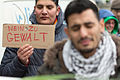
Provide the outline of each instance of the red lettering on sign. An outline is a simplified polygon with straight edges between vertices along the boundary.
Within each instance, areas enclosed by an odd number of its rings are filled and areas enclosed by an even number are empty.
[[[47,33],[46,33],[43,32],[39,34],[43,34],[43,42],[45,42],[45,34],[49,34]]]
[[[8,26],[8,31],[24,31],[24,26]]]
[[[26,40],[27,38],[27,33],[25,34],[26,33],[22,33],[20,34],[21,40],[22,42]]]
[[[19,26],[18,29],[18,31],[24,31],[25,27],[23,26]]]
[[[15,42],[19,42],[19,40],[20,42],[19,37],[20,39],[19,34],[14,34]]]
[[[30,40],[30,43],[32,41],[31,37],[31,33],[29,33],[27,40],[27,41]]]
[[[29,26],[28,32],[29,31],[34,31],[34,32],[38,31],[38,27],[36,26],[32,27],[34,26]]]
[[[17,26],[14,26],[14,31],[17,31]]]
[[[33,26],[29,26],[30,30],[29,28],[28,31],[33,31]]]
[[[38,31],[38,27],[34,26],[34,32],[37,32]]]
[[[38,41],[40,40],[36,38],[36,33],[34,33],[34,41]]]
[[[9,25],[8,27],[8,31],[13,31],[13,27],[12,29]]]
[[[45,42],[46,40],[46,36],[48,35],[45,35],[49,33],[42,32],[40,33],[13,33],[15,34],[9,33],[7,35],[7,41],[10,42],[14,41],[15,42],[21,42],[30,41],[28,42],[36,41],[40,41],[41,40],[41,41]],[[42,36],[42,38],[40,39],[39,36]]]
[[[8,33],[7,36],[7,41],[9,42],[13,41],[13,38],[8,37],[13,35],[11,34],[13,33]]]

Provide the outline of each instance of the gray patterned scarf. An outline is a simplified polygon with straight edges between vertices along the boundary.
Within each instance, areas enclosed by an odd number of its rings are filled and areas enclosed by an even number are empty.
[[[111,37],[108,32],[105,31],[102,35],[103,36],[101,41],[100,42],[95,54],[92,56],[88,58],[87,59],[82,56],[80,52],[77,51],[71,43],[71,42],[69,39],[65,44],[63,50],[63,58],[65,65],[69,71],[74,73],[76,76],[74,77],[78,80],[109,80],[110,75],[116,74],[115,73],[114,69],[116,64],[117,64],[116,61],[117,56],[116,55],[116,48],[115,44],[111,38]]]

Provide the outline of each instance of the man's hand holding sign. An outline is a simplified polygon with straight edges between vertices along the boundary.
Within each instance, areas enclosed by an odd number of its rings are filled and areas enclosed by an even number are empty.
[[[33,53],[33,47],[28,44],[25,45],[19,48],[19,50],[17,52],[18,57],[23,64],[26,65],[29,63],[29,58]]]

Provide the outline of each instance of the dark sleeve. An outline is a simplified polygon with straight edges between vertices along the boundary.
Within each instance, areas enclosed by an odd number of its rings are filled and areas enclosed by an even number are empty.
[[[44,64],[38,68],[38,72],[37,75],[44,75],[52,73],[51,72],[51,71],[48,66],[49,65]]]
[[[55,74],[62,74],[61,70],[59,69],[61,69],[60,66],[58,59],[57,61],[56,59],[54,64],[56,65],[52,65],[45,63],[41,66],[38,68],[38,72],[37,75],[42,75]]]
[[[0,69],[0,76],[5,76],[18,77],[23,77],[24,76],[27,69],[27,67],[22,64],[18,59],[17,54],[17,50],[19,49],[15,48],[6,48],[5,53],[4,51],[4,55],[1,62]]]

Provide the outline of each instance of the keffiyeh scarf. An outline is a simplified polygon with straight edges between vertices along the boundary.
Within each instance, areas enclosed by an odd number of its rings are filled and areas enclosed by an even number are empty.
[[[116,48],[115,44],[112,39],[108,32],[104,32],[102,35],[102,39],[99,44],[98,48],[96,49],[96,53],[92,56],[88,58],[87,59],[82,56],[81,53],[76,50],[70,40],[67,41],[64,46],[63,51],[63,58],[65,65],[69,71],[74,73],[75,74],[75,78],[78,80],[109,80],[110,75],[116,74],[115,73],[114,69],[116,64],[117,64],[116,61],[117,56],[116,55]]]

